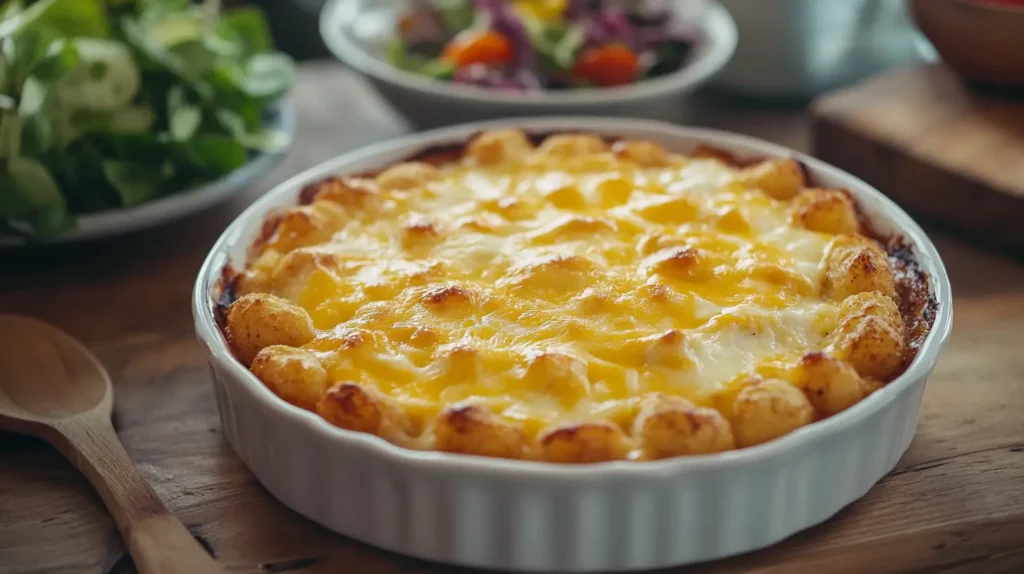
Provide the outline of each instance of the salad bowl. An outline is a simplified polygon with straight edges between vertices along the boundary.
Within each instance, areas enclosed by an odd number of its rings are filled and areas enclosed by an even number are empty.
[[[73,229],[47,239],[34,239],[32,243],[49,245],[77,243],[122,235],[155,227],[205,210],[227,200],[272,170],[283,158],[287,149],[281,148],[270,151],[256,152],[245,164],[219,178],[173,194],[129,208],[113,209],[79,216]],[[277,106],[267,114],[266,128],[277,132],[290,141],[294,135],[296,124],[296,110],[290,103]],[[20,237],[0,236],[0,248],[16,248],[30,245]]]
[[[321,13],[320,32],[327,46],[337,58],[366,77],[388,102],[414,124],[420,127],[432,127],[466,121],[518,116],[567,115],[623,116],[677,121],[684,117],[685,105],[684,96],[710,81],[728,62],[736,49],[737,35],[735,23],[726,9],[714,1],[696,3],[697,41],[687,61],[678,69],[665,75],[619,86],[561,90],[513,91],[446,82],[400,69],[389,61],[388,52],[400,15],[410,2],[377,2],[373,0],[329,0]],[[674,2],[679,7],[686,3]]]
[[[269,169],[290,144],[295,112],[281,103],[293,81],[294,64],[290,57],[274,49],[267,22],[259,10],[245,6],[221,11],[218,3],[112,3],[99,0],[48,0],[33,3],[5,2],[0,13],[0,122],[0,246],[77,241],[130,232],[203,209],[223,199]]]

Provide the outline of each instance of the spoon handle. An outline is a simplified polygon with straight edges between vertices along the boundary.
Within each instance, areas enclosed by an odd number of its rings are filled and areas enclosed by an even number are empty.
[[[199,574],[224,572],[181,523],[172,516],[151,487],[139,473],[121,444],[108,418],[104,416],[74,417],[55,426],[60,436],[55,445],[87,478],[99,494],[116,522],[139,572],[143,574]]]

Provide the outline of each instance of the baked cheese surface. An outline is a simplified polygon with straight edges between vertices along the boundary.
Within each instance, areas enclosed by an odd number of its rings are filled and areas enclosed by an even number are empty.
[[[698,406],[715,406],[747,372],[771,373],[822,347],[840,318],[840,302],[822,296],[823,274],[833,236],[794,225],[791,201],[777,199],[739,178],[740,169],[713,158],[668,155],[655,166],[646,165],[607,150],[567,154],[544,153],[543,148],[509,160],[485,164],[471,156],[434,166],[416,163],[401,164],[377,176],[375,193],[359,206],[348,206],[324,241],[292,248],[285,233],[272,237],[265,250],[268,290],[301,306],[310,315],[317,335],[305,345],[321,362],[331,383],[350,382],[377,389],[419,420],[430,421],[447,406],[466,402],[481,404],[531,433],[566,423],[606,421],[628,424],[641,398],[653,391],[688,399]]]

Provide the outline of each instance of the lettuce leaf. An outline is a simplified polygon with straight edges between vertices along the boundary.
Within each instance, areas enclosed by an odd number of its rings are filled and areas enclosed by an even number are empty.
[[[41,0],[22,10],[7,10],[0,22],[0,38],[17,36],[44,28],[63,36],[96,37],[110,37],[110,27],[106,15],[105,6],[103,0]],[[7,15],[7,11],[12,13]]]
[[[71,227],[77,214],[134,206],[224,175],[248,162],[253,151],[274,152],[289,144],[289,135],[264,127],[266,112],[289,90],[295,74],[292,59],[273,50],[270,28],[259,9],[244,7],[217,14],[214,1],[197,6],[189,0],[0,0],[0,233],[32,237],[50,236]]]
[[[247,56],[272,51],[272,39],[269,26],[262,12],[255,8],[247,7],[239,7],[226,12],[218,22],[217,31],[218,36],[231,43],[243,47],[243,54]]]
[[[8,220],[27,222],[38,236],[51,236],[71,227],[71,220],[64,197],[58,185],[46,167],[39,161],[24,157],[11,157],[7,159],[4,180],[5,193],[0,194],[0,215]]]

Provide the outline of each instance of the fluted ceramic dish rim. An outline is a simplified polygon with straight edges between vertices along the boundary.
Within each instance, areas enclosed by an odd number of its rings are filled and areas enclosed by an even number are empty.
[[[734,54],[738,43],[738,32],[734,21],[728,11],[715,0],[708,0],[705,15],[700,24],[707,45],[702,53],[672,73],[623,86],[577,90],[504,93],[500,90],[440,81],[398,69],[386,61],[369,53],[357,42],[352,40],[341,25],[355,0],[328,0],[320,13],[320,34],[328,48],[339,60],[373,79],[402,88],[410,92],[419,92],[433,96],[472,103],[523,108],[624,103],[692,89],[707,82],[725,66]]]
[[[567,117],[506,119],[470,123],[409,135],[347,153],[306,170],[279,185],[251,205],[230,224],[212,248],[199,273],[193,295],[193,311],[198,338],[207,346],[211,360],[231,375],[270,412],[305,424],[309,431],[344,448],[357,448],[389,460],[407,463],[410,470],[448,470],[475,473],[479,476],[516,474],[520,478],[579,482],[588,484],[631,477],[675,475],[710,469],[738,468],[805,447],[850,430],[926,378],[948,340],[952,326],[952,295],[948,277],[938,252],[923,230],[894,202],[863,181],[824,162],[785,147],[747,136],[711,129],[683,127],[649,120],[571,116]],[[296,195],[302,185],[329,174],[344,174],[347,170],[361,169],[375,157],[405,152],[411,155],[428,147],[459,142],[482,130],[516,126],[528,132],[587,131],[606,135],[623,134],[699,141],[729,150],[751,150],[766,156],[792,157],[804,163],[811,174],[821,173],[845,182],[871,220],[879,219],[877,211],[910,243],[920,268],[928,274],[930,291],[939,305],[936,318],[912,363],[900,376],[847,410],[760,445],[720,453],[677,457],[652,461],[621,460],[580,465],[505,459],[432,451],[419,451],[395,445],[375,435],[337,428],[314,413],[289,404],[272,392],[232,355],[218,327],[213,312],[217,287],[230,250],[243,241],[246,248],[256,235],[270,209],[283,194]]]

